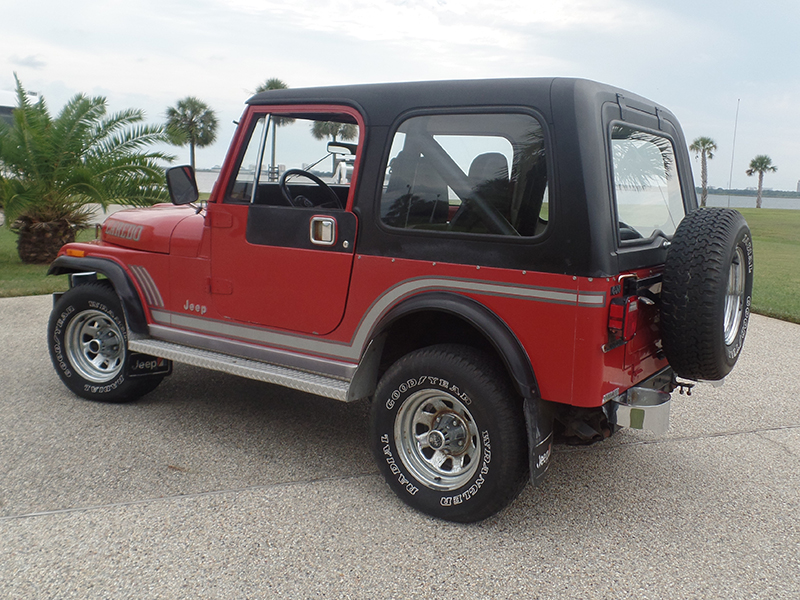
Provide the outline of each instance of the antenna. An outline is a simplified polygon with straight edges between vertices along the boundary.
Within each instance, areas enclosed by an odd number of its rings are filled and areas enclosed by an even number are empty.
[[[730,193],[732,182],[732,177],[734,160],[735,148],[739,109],[740,99],[737,99],[737,106],[735,120],[732,149],[731,162],[730,172],[728,186],[728,196],[727,203],[729,209],[730,207]]]

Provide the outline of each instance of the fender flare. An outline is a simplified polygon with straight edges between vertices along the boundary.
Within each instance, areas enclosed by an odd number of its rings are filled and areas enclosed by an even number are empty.
[[[397,304],[386,313],[374,327],[369,337],[370,342],[362,355],[359,368],[353,380],[354,397],[363,397],[372,393],[377,377],[377,367],[388,329],[399,319],[416,312],[435,311],[451,314],[465,321],[477,330],[494,348],[505,365],[514,386],[524,399],[539,399],[538,387],[533,369],[527,354],[522,345],[507,325],[497,315],[475,300],[450,292],[428,292],[411,297]]]
[[[99,273],[107,277],[113,285],[122,305],[129,332],[139,335],[148,335],[148,325],[140,296],[131,278],[124,268],[114,261],[109,259],[86,257],[71,257],[63,255],[56,258],[48,269],[47,275],[57,275],[83,273]],[[78,278],[70,277],[70,286],[80,285]]]

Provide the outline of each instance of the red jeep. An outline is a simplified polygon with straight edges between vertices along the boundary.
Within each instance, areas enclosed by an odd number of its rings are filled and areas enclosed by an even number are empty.
[[[663,107],[624,91],[590,81],[560,78],[389,84],[267,91],[249,99],[209,202],[200,205],[193,173],[187,166],[167,171],[173,204],[118,212],[105,220],[100,241],[65,245],[49,273],[70,275],[71,290],[57,296],[47,332],[53,364],[66,386],[84,398],[113,402],[133,400],[153,390],[177,362],[214,369],[345,401],[372,398],[371,437],[375,458],[389,485],[405,502],[429,514],[458,522],[486,518],[510,503],[530,478],[536,483],[548,468],[554,433],[574,442],[600,441],[621,426],[666,431],[670,393],[685,380],[723,379],[738,359],[748,324],[753,270],[752,242],[745,220],[734,210],[698,209],[687,150],[677,119]]]

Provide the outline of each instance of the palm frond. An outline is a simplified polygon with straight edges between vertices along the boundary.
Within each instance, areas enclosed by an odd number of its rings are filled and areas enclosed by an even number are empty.
[[[93,147],[101,143],[106,139],[128,128],[144,121],[144,112],[138,109],[127,109],[113,114],[95,123],[92,132],[90,145]]]
[[[160,125],[137,125],[126,129],[118,133],[111,134],[97,141],[88,152],[87,156],[95,157],[104,155],[111,156],[124,156],[152,145],[160,143],[170,143],[170,138]],[[160,158],[169,162],[171,156],[163,153]]]
[[[174,160],[173,156],[151,147],[169,140],[162,126],[143,124],[143,111],[130,109],[107,115],[107,99],[79,94],[69,100],[55,119],[51,118],[43,99],[33,103],[18,80],[18,103],[12,126],[0,130],[0,161],[2,168],[0,179],[0,202],[4,203],[7,225],[22,217],[33,223],[59,220],[78,225],[85,225],[93,210],[90,205],[98,204],[105,207],[113,203],[142,206],[165,200],[167,195],[162,164]]]
[[[95,122],[105,114],[105,98],[89,98],[79,93],[67,103],[53,123],[51,137],[54,169],[63,168],[68,169],[79,162],[87,149],[87,138]]]

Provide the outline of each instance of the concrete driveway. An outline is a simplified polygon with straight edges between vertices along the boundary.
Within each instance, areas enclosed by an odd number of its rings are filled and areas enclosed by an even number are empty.
[[[393,496],[378,474],[367,448],[367,405],[342,403],[181,365],[154,393],[132,405],[106,405],[79,400],[62,386],[50,364],[45,339],[50,297],[0,299],[0,597],[7,599],[60,598],[494,598],[771,599],[800,597],[800,327],[754,315],[740,363],[723,387],[700,384],[692,397],[675,395],[671,430],[664,436],[625,431],[602,443],[584,448],[557,447],[549,478],[540,489],[527,488],[511,508],[480,524],[463,526],[437,521],[410,510]]]

